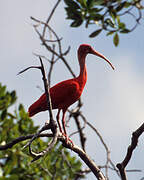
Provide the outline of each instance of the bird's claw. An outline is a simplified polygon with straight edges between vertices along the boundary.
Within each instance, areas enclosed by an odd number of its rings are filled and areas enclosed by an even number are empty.
[[[62,132],[62,134],[65,138],[66,140],[66,144],[68,144],[70,142],[73,148],[74,144],[73,142],[68,136],[68,135]]]

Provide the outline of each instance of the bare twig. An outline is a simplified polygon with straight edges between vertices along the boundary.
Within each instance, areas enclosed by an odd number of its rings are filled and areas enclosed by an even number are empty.
[[[51,77],[54,64],[56,61],[54,61],[54,59],[55,55],[53,53],[52,56],[50,63],[50,66],[48,74],[48,78],[49,86],[51,83]],[[53,45],[53,50],[55,50],[55,45]]]
[[[107,159],[106,157],[106,163],[105,167],[106,171],[106,178],[108,178],[108,166],[109,168],[108,164],[110,163],[110,164],[117,174],[119,176],[120,176],[119,173],[116,168],[110,157],[110,151],[108,147],[104,141],[101,135],[98,131],[92,124],[88,122],[82,113],[79,114],[87,125],[92,129],[94,129],[92,130],[96,133],[104,147],[106,151],[106,155]]]
[[[82,128],[79,120],[79,111],[77,112],[78,111],[74,112],[71,112],[70,116],[73,116],[74,119],[77,127],[78,131],[75,132],[70,135],[71,136],[77,133],[79,133],[81,146],[84,151],[85,151],[86,136],[85,135],[83,132],[84,127],[85,129],[85,124]]]
[[[70,49],[69,47],[68,50],[64,53],[62,53],[60,54],[55,51],[48,45],[43,37],[37,29],[38,28],[34,26],[35,30],[39,36],[39,37],[42,42],[42,43],[46,49],[55,55],[62,60],[68,69],[70,73],[71,73],[73,77],[76,77],[70,66],[67,62],[65,58],[62,56],[68,53]],[[42,24],[46,24],[46,25],[53,33],[56,38],[57,38],[58,42],[59,42],[60,37],[59,39],[58,37],[54,30],[52,30],[52,28],[50,26],[43,22],[38,20],[35,18],[31,17],[31,19]],[[60,46],[59,51],[62,51],[60,50],[61,46],[60,45],[59,48]]]
[[[33,68],[37,69],[35,68],[40,69],[42,68],[39,66],[31,66],[19,72],[17,75],[21,74],[26,71],[32,68]]]
[[[42,132],[46,130],[52,129],[51,128],[51,124],[49,123],[50,124],[46,124],[36,133],[35,134],[31,139],[23,148],[25,148],[31,145],[31,144],[41,133]],[[31,149],[30,150],[31,152]]]
[[[46,22],[46,24],[48,24],[50,20],[52,17],[52,16],[54,13],[61,0],[58,0],[52,10]],[[44,26],[43,32],[43,36],[42,34],[43,38],[45,36],[46,26]]]
[[[54,134],[56,129],[57,129],[56,125],[57,126],[55,121],[54,120],[52,110],[52,105],[50,95],[49,88],[50,88],[47,80],[44,68],[41,57],[39,57],[41,65],[41,70],[43,78],[44,83],[44,87],[46,95],[47,103],[47,109],[49,110],[50,124],[53,124],[55,126],[51,129]],[[47,121],[46,123],[48,123]]]

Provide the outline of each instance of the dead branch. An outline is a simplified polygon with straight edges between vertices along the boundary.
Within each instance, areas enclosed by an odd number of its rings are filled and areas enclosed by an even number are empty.
[[[50,122],[46,121],[45,125],[35,134],[32,138],[24,147],[25,149],[28,145],[29,146],[29,150],[30,156],[31,154],[34,158],[35,157],[32,161],[32,162],[38,159],[43,156],[49,151],[51,150],[56,143],[57,142],[58,134],[58,129],[56,121],[53,119],[52,108],[51,100],[49,90],[49,85],[46,77],[44,68],[41,57],[39,57],[41,66],[31,66],[19,72],[19,74],[20,74],[32,68],[36,68],[41,70],[42,75],[43,79],[42,77],[44,83],[44,87],[46,95],[47,103],[47,107],[49,114]],[[47,129],[51,129],[51,130],[53,133],[53,138],[48,145],[48,147],[46,149],[39,153],[36,153],[31,150],[31,144],[38,136],[42,132],[46,130],[49,130]]]
[[[46,24],[48,24],[54,13],[61,0],[58,0],[52,10],[46,22]],[[45,36],[46,26],[44,26],[43,33],[43,38]]]
[[[106,178],[108,178],[108,174],[109,164],[110,164],[117,174],[119,176],[120,176],[118,171],[115,166],[110,157],[110,151],[108,147],[104,141],[103,137],[102,136],[99,132],[92,124],[88,122],[82,113],[78,114],[81,116],[83,120],[96,134],[99,138],[106,151],[106,162],[105,166],[106,174]]]
[[[70,136],[70,137],[77,133],[79,133],[80,141],[82,149],[86,152],[85,149],[86,137],[84,133],[83,134],[83,130],[85,127],[85,122],[83,127],[82,127],[80,122],[79,119],[79,111],[75,110],[77,111],[74,110],[73,111],[69,111],[70,113],[70,118],[73,117],[74,119],[78,130],[77,131],[72,133]],[[77,110],[77,107],[76,108]]]
[[[67,62],[65,58],[64,59],[64,55],[65,55],[69,52],[70,48],[67,48],[69,49],[65,52],[63,53],[61,52],[61,48],[60,39],[62,39],[58,37],[54,30],[52,30],[52,28],[47,24],[41,21],[40,21],[33,17],[30,18],[36,22],[37,22],[41,24],[45,24],[52,32],[56,38],[59,44],[59,52],[60,52],[62,53],[58,53],[51,48],[52,47],[48,45],[43,37],[37,29],[37,27],[35,26],[33,26],[40,39],[41,40],[44,47],[50,52],[55,55],[62,60],[62,61],[68,69],[70,73],[71,73],[73,77],[76,77],[74,72],[72,70],[70,66]]]
[[[132,156],[132,154],[136,147],[138,143],[138,139],[142,134],[144,131],[144,122],[136,131],[132,133],[131,143],[128,148],[127,151],[127,153],[124,159],[121,163],[119,163],[116,165],[119,170],[121,177],[122,180],[127,180],[126,171],[125,169],[130,160]]]

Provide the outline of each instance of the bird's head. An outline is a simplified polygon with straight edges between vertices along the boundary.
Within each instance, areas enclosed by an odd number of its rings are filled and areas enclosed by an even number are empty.
[[[92,50],[93,50],[91,46],[88,44],[82,44],[79,46],[78,53],[81,55],[88,55],[86,54],[91,53],[92,55]]]
[[[88,44],[81,44],[78,49],[78,54],[80,57],[85,56],[88,54],[92,54],[97,56],[103,59],[107,62],[109,63],[109,64],[112,68],[114,71],[114,68],[110,61],[104,56],[95,50]]]

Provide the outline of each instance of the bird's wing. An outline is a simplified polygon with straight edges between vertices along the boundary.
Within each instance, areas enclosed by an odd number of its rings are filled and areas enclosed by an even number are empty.
[[[81,94],[79,90],[79,85],[75,80],[71,79],[72,80],[67,80],[59,83],[54,86],[51,88],[50,89],[50,93],[52,104],[52,108],[55,109],[66,109],[72,104],[78,100]],[[47,104],[46,98],[46,94],[44,93],[39,99],[30,106],[28,112],[29,110],[29,115],[30,117],[38,113],[39,112],[44,111],[48,109]]]
[[[50,87],[50,92],[52,103],[52,105],[54,109],[57,108],[62,108],[60,109],[66,108],[78,100],[80,96],[79,88],[79,84],[75,81],[71,79],[72,80],[67,80],[57,84],[51,88]]]

